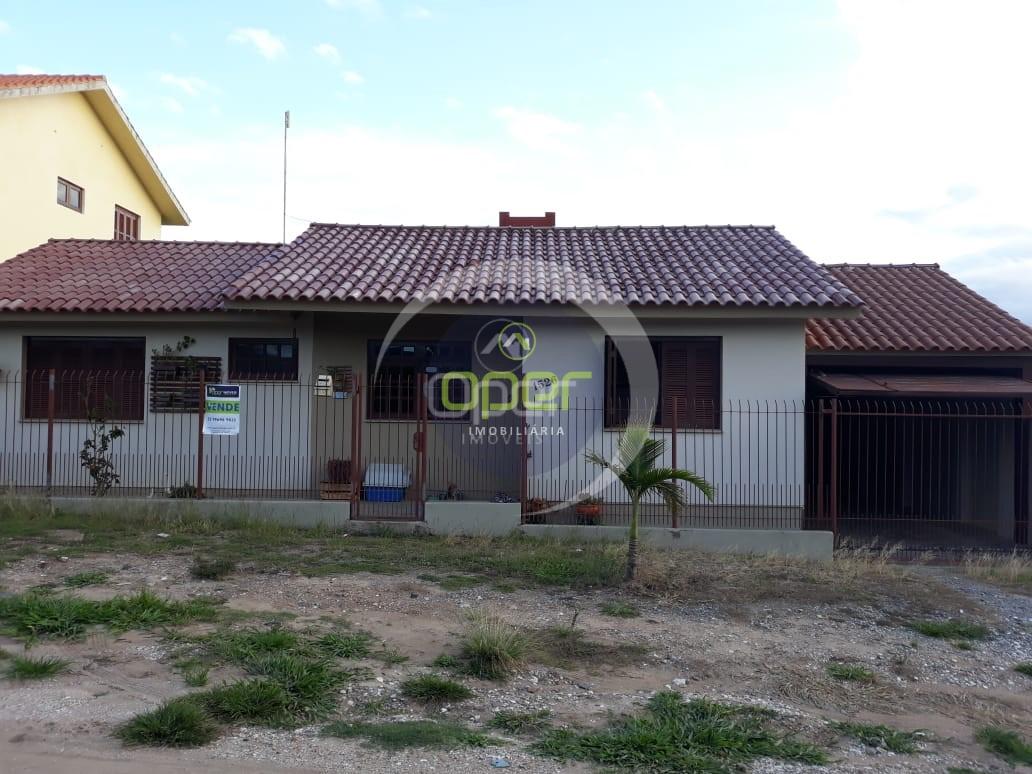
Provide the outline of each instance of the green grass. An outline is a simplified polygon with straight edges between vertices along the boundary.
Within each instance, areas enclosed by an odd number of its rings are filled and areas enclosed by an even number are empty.
[[[83,587],[104,584],[110,577],[110,573],[103,571],[85,571],[66,577],[63,582],[64,586],[72,588],[79,588]]]
[[[213,655],[223,660],[238,664],[243,664],[250,660],[263,655],[292,650],[297,647],[300,641],[297,634],[289,630],[280,628],[260,629],[249,628],[240,630],[225,630],[213,633],[204,638],[203,642]]]
[[[474,693],[466,686],[453,680],[432,674],[428,674],[408,678],[401,683],[401,690],[403,695],[426,704],[438,704],[459,702],[471,698]]]
[[[129,597],[119,596],[103,601],[93,601],[71,596],[30,593],[0,599],[0,621],[16,635],[31,637],[73,637],[82,635],[88,626],[101,625],[115,631],[135,629],[149,629],[160,626],[179,625],[198,620],[212,620],[215,616],[214,602],[206,599],[195,599],[187,601],[173,601],[160,598],[145,589]]]
[[[247,723],[274,726],[287,725],[294,719],[297,706],[283,686],[275,681],[267,679],[251,679],[223,685],[212,689],[196,698],[203,707],[217,720],[228,723]]]
[[[527,635],[515,627],[493,616],[485,614],[475,614],[470,620],[463,636],[461,645],[462,651],[461,656],[467,672],[476,677],[492,680],[504,680],[525,664],[531,648],[531,642]]]
[[[439,580],[438,584],[442,589],[450,591],[456,591],[475,587],[483,584],[483,579],[469,576],[451,574]]]
[[[1013,765],[1032,765],[1032,744],[1016,732],[998,727],[986,727],[979,730],[976,735],[976,740],[988,751],[1005,761]]]
[[[435,658],[431,665],[440,669],[444,669],[457,672],[463,670],[465,666],[465,662],[459,657],[449,654],[442,654]]]
[[[220,580],[232,574],[236,569],[236,562],[229,558],[223,557],[205,557],[199,556],[194,559],[189,572],[193,578],[200,580]]]
[[[401,653],[396,648],[390,647],[384,647],[383,649],[373,654],[373,656],[388,666],[392,666],[407,662],[409,657]]]
[[[1032,677],[1032,662],[1023,662],[1015,665],[1013,668],[1014,671],[1019,673],[1028,677]]]
[[[857,664],[850,664],[833,662],[826,665],[826,671],[829,676],[837,680],[849,682],[870,683],[875,682],[875,674],[867,668]]]
[[[732,772],[759,758],[771,758],[813,764],[826,763],[827,757],[818,747],[795,739],[771,726],[770,713],[747,707],[727,705],[701,699],[686,701],[674,692],[661,692],[651,697],[643,714],[616,718],[607,729],[581,732],[566,729],[552,730],[531,747],[537,753],[562,760],[580,760],[608,767],[660,772]]]
[[[501,730],[511,734],[529,734],[541,732],[550,726],[552,714],[550,710],[545,709],[533,712],[522,712],[498,711],[487,723],[489,727]]]
[[[219,733],[219,726],[198,703],[187,696],[165,702],[156,709],[136,716],[116,730],[115,735],[128,745],[135,746],[187,747],[199,747],[213,741]]]
[[[934,638],[959,641],[987,639],[991,633],[989,629],[983,625],[974,622],[957,619],[950,619],[945,621],[935,620],[928,620],[914,621],[909,625],[912,629],[926,636]]]
[[[492,741],[488,736],[456,723],[421,720],[413,721],[374,723],[337,722],[325,727],[323,734],[344,739],[363,738],[368,746],[391,750],[414,748],[454,749],[464,747],[484,747]]]
[[[630,603],[623,601],[614,601],[603,602],[599,608],[602,614],[610,617],[625,618],[632,618],[640,616],[640,612],[636,606]]]
[[[24,680],[45,679],[55,676],[67,670],[70,662],[66,660],[54,657],[41,657],[37,658],[24,656],[14,656],[6,662],[5,675],[11,679]]]
[[[911,754],[920,751],[917,742],[925,736],[922,732],[907,732],[896,730],[884,725],[880,725],[845,722],[835,722],[830,725],[842,735],[853,738],[870,747],[901,754]]]
[[[297,720],[311,720],[323,718],[336,708],[339,688],[353,677],[349,672],[335,668],[330,662],[313,660],[291,653],[270,653],[252,658],[244,664],[245,670],[255,676],[266,677],[282,686],[289,698],[288,713]]]
[[[208,684],[209,667],[195,660],[181,665],[181,673],[186,684],[191,687],[204,687]]]
[[[353,633],[330,633],[322,636],[316,642],[316,648],[325,655],[337,658],[352,659],[360,659],[369,657],[373,651],[371,647],[373,640],[373,636],[365,632],[355,632]]]

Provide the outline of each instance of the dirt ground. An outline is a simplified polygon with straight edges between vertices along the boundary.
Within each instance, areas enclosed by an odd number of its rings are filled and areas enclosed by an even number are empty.
[[[16,593],[88,570],[111,571],[106,583],[74,591],[84,597],[101,598],[145,588],[175,599],[211,594],[226,600],[225,607],[257,616],[291,614],[286,626],[299,627],[331,617],[343,617],[409,658],[396,666],[368,660],[372,677],[345,686],[340,704],[343,717],[369,699],[386,697],[392,719],[418,718],[422,714],[398,695],[400,680],[423,671],[441,653],[455,653],[464,618],[473,609],[488,609],[516,624],[539,627],[569,622],[576,611],[578,625],[594,640],[644,646],[644,654],[620,666],[588,664],[569,670],[531,664],[506,685],[469,679],[475,698],[436,712],[478,727],[499,710],[552,710],[557,724],[602,725],[611,713],[636,711],[649,696],[665,687],[686,695],[763,705],[787,714],[795,731],[829,749],[834,763],[822,768],[763,759],[751,769],[760,772],[942,772],[957,766],[985,772],[1012,770],[973,741],[975,728],[994,723],[1032,733],[1032,679],[1012,671],[1015,663],[1032,660],[1032,599],[967,579],[946,569],[924,569],[955,591],[942,614],[962,616],[977,608],[988,615],[995,636],[969,650],[916,634],[889,611],[859,604],[803,604],[787,599],[729,606],[721,599],[673,602],[614,591],[575,591],[531,587],[505,591],[486,584],[450,592],[412,575],[349,574],[314,577],[241,569],[223,581],[196,581],[189,575],[190,557],[99,554],[42,562],[34,556],[0,570],[3,592]],[[183,772],[486,771],[498,757],[524,772],[589,771],[590,767],[536,757],[516,738],[496,746],[448,751],[410,750],[387,753],[352,741],[319,736],[320,725],[291,730],[245,727],[233,729],[207,747],[191,750],[127,749],[110,734],[119,723],[189,689],[170,661],[172,644],[159,632],[93,633],[79,641],[40,641],[31,648],[34,655],[56,655],[72,660],[72,670],[47,681],[0,681],[0,772],[102,774]],[[920,753],[905,756],[872,749],[828,731],[828,720],[857,720],[928,732]],[[836,682],[825,673],[830,660],[860,663],[878,675],[872,685]],[[598,605],[616,599],[634,602],[642,615],[625,619],[603,616]],[[0,643],[10,654],[22,651],[22,642],[6,637]],[[235,675],[215,670],[210,684]]]

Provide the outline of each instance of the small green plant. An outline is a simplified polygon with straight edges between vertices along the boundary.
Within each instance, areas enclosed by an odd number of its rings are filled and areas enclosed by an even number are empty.
[[[484,679],[495,680],[504,680],[525,664],[530,647],[529,637],[520,630],[496,617],[485,613],[472,614],[462,641],[462,657],[470,674]]]
[[[216,719],[228,723],[250,723],[274,726],[286,724],[291,718],[294,705],[291,697],[279,683],[266,679],[253,679],[240,681],[215,688],[200,696],[199,700],[204,708]]]
[[[1023,662],[1014,666],[1014,671],[1019,673],[1028,677],[1032,677],[1032,662]]]
[[[988,628],[978,623],[956,619],[949,619],[944,621],[932,620],[913,621],[910,626],[914,630],[928,637],[950,640],[983,640],[988,638],[991,632]]]
[[[103,584],[109,579],[110,574],[104,571],[85,571],[67,577],[63,580],[63,584],[67,587],[76,588]]]
[[[520,712],[500,711],[496,713],[487,724],[489,727],[499,729],[512,734],[528,734],[540,732],[549,727],[552,714],[550,710],[545,709],[533,712]]]
[[[384,697],[380,697],[367,700],[358,706],[357,711],[361,714],[367,716],[379,716],[387,714],[389,703],[388,699]]]
[[[198,662],[194,662],[184,665],[181,669],[181,673],[186,684],[191,687],[203,687],[208,684],[209,668],[205,665]]]
[[[576,668],[586,665],[613,665],[626,664],[638,661],[647,656],[648,649],[642,645],[627,643],[611,644],[589,639],[583,630],[576,628],[576,615],[569,625],[562,625],[545,628],[534,633],[534,660],[546,665],[566,669]]]
[[[631,618],[638,617],[640,613],[637,607],[629,602],[614,600],[605,602],[600,605],[600,611],[603,615],[620,618]]]
[[[121,480],[111,457],[113,442],[125,436],[125,431],[118,426],[108,427],[103,411],[89,404],[92,378],[87,380],[87,387],[83,394],[82,399],[86,408],[86,418],[89,430],[80,452],[80,464],[87,472],[92,480],[91,494],[98,497],[103,496]],[[111,401],[106,401],[105,410],[109,413],[112,406]]]
[[[421,720],[400,722],[368,723],[338,722],[325,727],[323,734],[340,738],[363,738],[368,746],[391,750],[398,750],[408,748],[423,748],[454,749],[464,747],[484,747],[493,741],[485,734],[471,730],[460,724]]]
[[[971,651],[976,648],[970,640],[953,640],[950,644],[958,650],[965,651]]]
[[[348,672],[336,669],[328,661],[312,660],[300,655],[286,652],[275,652],[257,656],[246,661],[244,668],[252,675],[266,677],[282,686],[290,700],[286,710],[290,716],[298,721],[320,719],[335,710],[338,690],[351,676]]]
[[[850,664],[837,662],[827,663],[826,670],[828,675],[837,680],[849,682],[870,683],[875,682],[875,676],[873,672],[865,667],[857,664]]]
[[[410,658],[403,654],[395,648],[386,646],[373,655],[387,666],[393,666],[407,662]]]
[[[168,497],[172,499],[196,499],[198,496],[198,490],[196,486],[188,482],[184,482],[183,484],[176,486],[169,487],[168,492]]]
[[[475,587],[480,585],[484,582],[478,578],[463,575],[451,574],[439,580],[438,585],[443,589],[449,591],[456,591]]]
[[[846,722],[835,722],[830,725],[842,735],[853,738],[870,747],[901,754],[909,754],[919,752],[918,741],[924,738],[925,734],[921,731],[907,732],[896,730],[884,725],[869,724]]]
[[[297,634],[289,630],[280,628],[246,629],[216,632],[205,637],[203,642],[214,655],[224,660],[238,664],[244,664],[259,656],[291,650],[298,646],[299,640]]]
[[[409,678],[401,683],[401,690],[403,695],[426,704],[437,704],[458,702],[471,698],[474,694],[469,688],[453,680],[432,674],[427,674]]]
[[[200,580],[220,580],[232,574],[236,568],[235,562],[230,559],[196,556],[190,568],[190,573],[193,578]]]
[[[54,657],[41,657],[37,658],[24,656],[14,656],[7,663],[5,674],[9,679],[25,680],[46,679],[57,675],[67,670],[70,662],[66,660]]]
[[[450,654],[440,654],[431,664],[432,666],[451,671],[461,671],[464,666],[464,662],[459,658]]]
[[[795,739],[771,726],[771,713],[750,707],[728,705],[701,699],[687,702],[675,692],[659,692],[650,699],[643,714],[616,718],[606,729],[581,732],[565,729],[552,730],[530,748],[540,754],[559,759],[592,762],[600,766],[643,771],[674,772],[726,772],[741,768],[758,758],[773,758],[810,764],[821,764],[827,761],[826,755],[815,746]]]
[[[316,646],[320,653],[330,657],[350,659],[360,659],[369,657],[372,651],[371,647],[373,636],[365,632],[355,632],[353,633],[331,633],[323,636],[317,640]]]
[[[156,709],[137,715],[116,730],[115,735],[127,745],[136,746],[184,747],[198,747],[209,743],[217,737],[219,730],[218,725],[196,701],[188,697],[181,697],[165,702]]]
[[[976,740],[988,751],[1005,761],[1013,765],[1032,765],[1032,744],[1016,732],[998,727],[986,727],[979,730],[976,735]]]

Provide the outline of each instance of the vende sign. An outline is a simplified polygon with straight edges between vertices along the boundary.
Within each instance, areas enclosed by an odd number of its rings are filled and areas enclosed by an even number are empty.
[[[207,435],[238,435],[240,430],[240,385],[205,384],[205,412],[203,428],[203,433]]]

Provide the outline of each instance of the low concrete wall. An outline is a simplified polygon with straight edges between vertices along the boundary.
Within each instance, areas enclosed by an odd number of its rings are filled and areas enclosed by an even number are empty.
[[[341,528],[347,526],[350,513],[350,502],[327,500],[257,500],[114,498],[73,497],[51,497],[51,503],[56,509],[85,513],[101,511],[121,511],[130,510],[136,515],[194,515],[211,519],[242,517],[266,520],[291,526],[306,528],[320,525]]]
[[[473,536],[477,535],[500,536],[507,535],[519,528],[521,520],[521,507],[519,503],[500,503],[469,501],[428,501],[425,505],[425,524],[431,533],[440,535],[449,534]]]
[[[639,528],[640,541],[662,548],[676,548],[721,553],[756,554],[766,555],[773,554],[818,561],[831,561],[833,554],[833,536],[831,532],[802,530],[718,529],[685,528],[681,529],[651,528]],[[538,537],[567,538],[591,540],[627,541],[627,527],[529,525],[519,527],[526,534]]]

